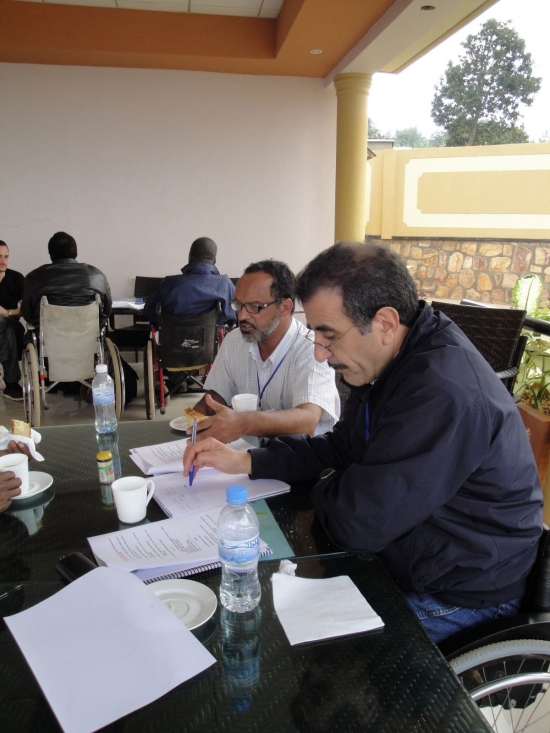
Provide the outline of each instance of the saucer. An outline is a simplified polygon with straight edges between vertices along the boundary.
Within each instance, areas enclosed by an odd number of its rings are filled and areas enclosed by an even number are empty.
[[[170,426],[175,430],[180,431],[186,431],[190,427],[187,418],[184,416],[173,419],[169,422]]]
[[[49,488],[53,482],[53,477],[45,472],[35,471],[29,471],[29,491],[22,495],[12,497],[12,501],[25,500],[37,495]]]
[[[184,579],[168,579],[152,583],[148,586],[155,594],[182,622],[189,630],[194,629],[200,626],[210,619],[217,609],[217,598],[213,591],[206,586],[195,581]]]

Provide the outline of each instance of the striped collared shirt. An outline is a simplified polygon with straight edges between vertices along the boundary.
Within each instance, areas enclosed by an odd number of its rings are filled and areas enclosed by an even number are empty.
[[[257,344],[245,342],[238,328],[231,332],[225,338],[205,383],[205,389],[217,392],[230,406],[232,396],[244,393],[261,395],[261,411],[290,409],[301,404],[312,403],[322,408],[323,412],[315,433],[317,435],[330,431],[340,414],[340,402],[335,383],[335,373],[325,362],[319,363],[314,358],[314,346],[305,337],[307,330],[305,326],[293,318],[289,328],[272,354],[263,362]]]

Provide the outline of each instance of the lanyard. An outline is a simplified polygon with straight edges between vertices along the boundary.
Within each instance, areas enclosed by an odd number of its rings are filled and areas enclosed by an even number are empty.
[[[259,375],[257,369],[257,380],[259,399],[259,408],[261,411],[261,403],[263,395],[268,386],[276,374],[278,370],[284,361],[288,353],[289,349],[284,355],[264,385],[263,389],[260,388],[260,384]]]
[[[368,401],[365,408],[365,414],[366,434],[366,438],[367,442],[369,441],[370,437],[370,421],[369,410]]]

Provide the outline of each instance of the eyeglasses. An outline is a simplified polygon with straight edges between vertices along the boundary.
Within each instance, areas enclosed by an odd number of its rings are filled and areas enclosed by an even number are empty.
[[[345,332],[335,339],[328,345],[323,344],[314,340],[315,338],[315,333],[313,330],[309,330],[305,335],[305,337],[308,341],[312,342],[314,346],[317,346],[323,349],[332,353],[333,348],[335,344],[343,338],[354,326],[352,324]]]
[[[230,302],[231,309],[238,313],[243,307],[249,314],[258,314],[262,310],[266,308],[275,303],[280,303],[283,299],[278,299],[270,302],[262,304],[250,303],[242,303],[235,299]]]

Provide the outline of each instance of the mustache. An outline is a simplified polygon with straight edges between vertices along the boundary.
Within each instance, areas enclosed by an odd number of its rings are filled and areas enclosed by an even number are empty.
[[[239,327],[241,327],[243,325],[248,326],[251,328],[256,329],[256,328],[253,323],[250,322],[246,320],[242,320],[238,322]]]
[[[336,363],[332,363],[328,362],[328,365],[335,370],[342,370],[347,368],[348,367],[344,364]]]

